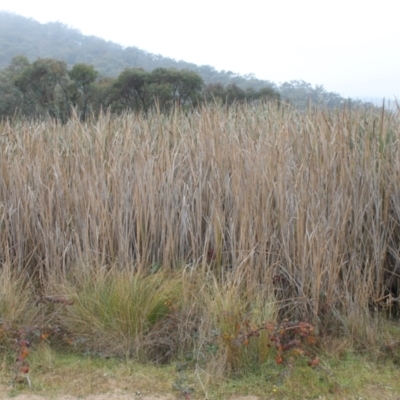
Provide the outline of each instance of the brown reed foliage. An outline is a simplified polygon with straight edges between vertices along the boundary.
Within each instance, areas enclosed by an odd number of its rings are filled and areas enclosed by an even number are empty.
[[[400,245],[399,241],[400,199],[399,114],[382,111],[341,109],[334,111],[310,108],[304,113],[289,108],[270,104],[226,109],[209,106],[199,111],[187,113],[176,110],[169,115],[152,114],[113,116],[105,113],[98,120],[81,123],[76,117],[63,126],[53,122],[1,122],[0,130],[0,262],[15,271],[29,274],[44,294],[49,281],[73,280],[76,269],[98,270],[117,265],[120,270],[133,269],[146,273],[154,269],[178,270],[183,267],[199,272],[212,271],[221,283],[233,278],[244,291],[258,290],[273,295],[287,318],[311,322],[325,329],[334,326],[351,333],[353,322],[366,314],[372,305],[397,298]]]

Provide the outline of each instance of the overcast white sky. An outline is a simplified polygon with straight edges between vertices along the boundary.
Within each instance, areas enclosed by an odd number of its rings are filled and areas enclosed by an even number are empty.
[[[80,30],[84,34],[94,35],[127,46],[135,46],[150,52],[194,63],[211,65],[220,70],[224,69],[243,74],[254,73],[257,77],[278,83],[295,79],[301,79],[314,84],[322,84],[327,90],[337,92],[342,95],[367,99],[374,97],[400,97],[400,35],[399,22],[400,0],[390,0],[266,0],[225,1],[217,0],[114,0],[110,1],[76,0],[59,1],[31,0],[0,0],[0,10],[6,10],[35,19],[40,22],[59,21]]]

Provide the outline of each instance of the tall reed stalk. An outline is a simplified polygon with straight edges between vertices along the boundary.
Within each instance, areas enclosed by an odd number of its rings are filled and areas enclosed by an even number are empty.
[[[287,107],[273,105],[247,106],[226,109],[210,106],[190,113],[175,111],[169,115],[151,113],[147,116],[128,114],[118,117],[103,113],[97,121],[82,123],[76,118],[63,125],[52,122],[3,122],[0,126],[0,262],[15,271],[31,275],[44,291],[48,281],[73,280],[75,270],[100,270],[116,266],[120,269],[150,272],[157,269],[176,270],[185,267],[193,271],[212,272],[220,282],[235,281],[245,290],[251,288],[275,297],[285,313],[294,317],[320,322],[336,320],[343,326],[345,318],[366,313],[370,306],[391,293],[396,296],[400,243],[399,239],[400,199],[399,114],[376,113],[372,110],[350,111],[344,108],[333,112],[311,107],[305,114]]]

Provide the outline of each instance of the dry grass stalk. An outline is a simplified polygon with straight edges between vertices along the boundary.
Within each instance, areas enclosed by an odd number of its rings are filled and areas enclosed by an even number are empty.
[[[62,126],[55,123],[3,122],[0,127],[0,262],[15,271],[28,272],[44,293],[49,282],[76,281],[76,271],[86,274],[117,266],[116,270],[148,272],[156,270],[179,270],[183,267],[206,274],[211,270],[220,282],[229,282],[245,294],[257,291],[270,301],[272,295],[287,316],[317,323],[322,327],[337,326],[348,330],[356,315],[365,314],[374,300],[384,298],[390,290],[397,291],[400,260],[399,226],[400,202],[399,115],[385,112],[339,110],[332,112],[310,108],[307,113],[300,113],[287,107],[265,105],[257,107],[246,106],[227,109],[210,107],[190,113],[175,112],[170,115],[151,114],[147,116],[128,114],[118,118],[105,113],[96,121],[82,124],[77,118]]]

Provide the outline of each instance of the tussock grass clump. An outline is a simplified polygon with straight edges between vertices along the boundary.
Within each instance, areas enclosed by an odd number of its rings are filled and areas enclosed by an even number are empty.
[[[53,122],[1,122],[0,130],[0,262],[18,275],[30,276],[36,292],[46,294],[60,288],[75,299],[76,304],[65,311],[64,320],[76,334],[104,349],[138,354],[137,338],[149,337],[155,345],[152,329],[171,332],[188,328],[187,343],[200,334],[200,343],[210,343],[213,330],[229,335],[234,327],[229,315],[239,318],[259,312],[259,318],[300,320],[312,323],[322,335],[350,335],[357,345],[366,346],[376,339],[378,332],[370,310],[386,308],[393,315],[396,311],[400,270],[400,203],[399,114],[372,110],[327,110],[310,108],[307,112],[299,112],[288,107],[269,104],[226,108],[210,107],[187,113],[176,110],[169,115],[150,114],[101,115],[98,120],[84,123],[74,118],[64,126]],[[245,361],[230,361],[231,368],[243,368]],[[172,347],[158,343],[165,357]],[[225,359],[234,358],[225,347]],[[170,277],[184,270],[183,278]]]
[[[59,325],[70,332],[70,339],[82,350],[105,355],[119,355],[138,358],[144,355],[141,349],[145,344],[151,330],[162,320],[173,314],[180,307],[182,288],[182,283],[180,279],[161,272],[154,275],[135,274],[131,271],[99,271],[95,273],[82,273],[79,269],[74,277],[79,279],[79,283],[73,285],[66,282],[54,288],[54,291],[61,292],[74,302],[74,306],[64,308],[58,319]]]
[[[17,327],[22,328],[37,323],[39,317],[37,308],[34,305],[34,292],[28,280],[23,277],[12,273],[8,265],[4,264],[0,270],[0,346],[9,349],[12,336],[12,331]]]
[[[202,284],[195,285],[200,289],[191,296],[193,304],[197,306],[201,323],[198,329],[199,335],[197,343],[198,359],[208,361],[208,369],[213,379],[222,378],[230,374],[240,375],[259,370],[271,353],[270,339],[264,330],[255,340],[250,340],[244,346],[240,338],[246,324],[256,327],[262,326],[265,321],[275,321],[277,308],[273,294],[265,293],[262,287],[246,287],[238,277],[231,276],[224,282],[220,282],[214,275],[208,274],[201,278]],[[210,360],[210,355],[215,356]]]

